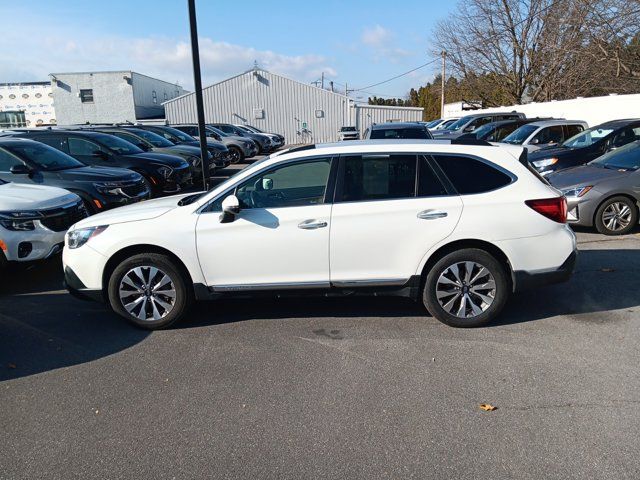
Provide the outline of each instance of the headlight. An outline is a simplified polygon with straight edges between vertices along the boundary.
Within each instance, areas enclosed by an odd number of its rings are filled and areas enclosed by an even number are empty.
[[[541,168],[553,165],[558,162],[558,158],[554,157],[546,159],[531,162],[536,168]]]
[[[94,227],[83,228],[67,232],[67,246],[71,249],[75,249],[81,247],[91,239],[106,230],[107,226],[98,226]]]
[[[41,213],[34,211],[25,211],[21,212],[0,212],[0,224],[8,230],[17,231],[27,231],[34,230],[35,228],[34,220],[41,218]]]
[[[585,194],[593,188],[593,186],[579,186],[581,187],[576,187],[568,189],[561,190],[562,193],[567,197],[581,197],[585,195]]]
[[[166,179],[167,178],[172,174],[173,170],[171,167],[165,166],[160,166],[159,168],[158,166],[157,172],[161,175]]]
[[[190,156],[188,162],[195,167],[197,167],[200,165],[201,161],[200,157],[198,156]],[[211,158],[211,154],[207,154],[210,156],[208,156],[209,160]]]
[[[125,183],[119,182],[97,182],[92,184],[99,192],[103,194],[114,195],[122,195],[121,187],[122,189],[125,185]]]

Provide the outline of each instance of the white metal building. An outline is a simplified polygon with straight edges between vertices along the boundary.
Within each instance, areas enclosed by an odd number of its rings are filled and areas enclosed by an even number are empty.
[[[592,127],[604,122],[617,119],[640,118],[640,94],[619,95],[612,94],[607,96],[593,97],[580,97],[573,99],[558,101],[536,102],[520,105],[505,106],[475,110],[462,111],[460,102],[445,105],[444,114],[445,118],[462,116],[470,114],[506,111],[515,111],[523,113],[528,117],[548,117],[584,120]]]
[[[160,118],[164,116],[163,102],[184,94],[185,90],[181,86],[131,71],[111,71],[107,72],[90,72],[56,73],[50,74],[54,103],[56,107],[58,125],[90,123],[134,122],[139,119]]]
[[[35,126],[53,125],[57,124],[52,91],[51,84],[48,80],[43,82],[0,83],[0,111],[23,111],[25,115],[26,126],[36,127]]]
[[[338,141],[338,130],[344,126],[357,126],[361,133],[372,123],[380,123],[388,121],[421,121],[423,108],[383,107],[357,104],[347,96],[293,80],[255,67],[248,71],[207,87],[203,89],[205,121],[252,125],[264,131],[279,133],[285,136],[287,143],[313,143]],[[164,103],[167,122],[171,124],[193,123],[197,121],[195,94],[189,93]]]

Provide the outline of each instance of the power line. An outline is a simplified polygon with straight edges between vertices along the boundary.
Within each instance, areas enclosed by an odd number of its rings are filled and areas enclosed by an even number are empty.
[[[439,59],[434,60],[426,63],[412,69],[408,71],[395,76],[383,81],[376,83],[357,89],[351,91],[362,91],[373,87],[378,86],[409,74],[420,69],[432,64],[438,61]]]

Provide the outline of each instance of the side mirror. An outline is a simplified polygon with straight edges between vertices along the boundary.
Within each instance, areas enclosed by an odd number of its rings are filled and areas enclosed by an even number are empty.
[[[18,165],[11,166],[10,169],[10,173],[18,175],[28,175],[32,173],[32,171],[27,165],[23,164],[16,164]]]
[[[150,151],[152,149],[148,145],[141,142],[136,145],[142,150],[146,152]]]
[[[224,199],[222,203],[222,214],[220,218],[220,223],[229,223],[234,221],[236,216],[240,211],[240,204],[238,198],[234,195],[230,195]]]
[[[536,145],[540,143],[540,140],[537,138],[533,138],[535,139],[532,139],[529,143],[533,145]]]
[[[274,189],[273,188],[273,180],[269,178],[263,178],[262,181],[262,189],[266,191]]]
[[[464,132],[473,132],[471,131],[475,130],[475,126],[471,125],[470,125],[466,127],[465,127],[463,131]]]

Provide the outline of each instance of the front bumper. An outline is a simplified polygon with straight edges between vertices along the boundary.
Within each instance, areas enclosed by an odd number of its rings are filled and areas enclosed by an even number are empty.
[[[70,267],[66,266],[64,268],[64,276],[63,285],[71,295],[79,299],[100,302],[104,302],[105,300],[102,289],[93,289],[87,288]]]
[[[64,244],[64,239],[65,231],[57,232],[50,230],[42,225],[39,220],[34,221],[35,229],[28,231],[13,231],[0,227],[0,244],[3,253],[7,261],[24,262],[43,260],[61,252]]]
[[[175,169],[168,178],[164,179],[164,183],[160,184],[160,190],[164,193],[177,193],[190,186],[193,182],[192,174],[190,168]]]
[[[565,282],[569,280],[573,273],[575,267],[577,256],[577,250],[574,250],[564,262],[561,266],[555,269],[530,272],[531,271],[514,271],[512,276],[514,291],[517,292],[547,285]]]

